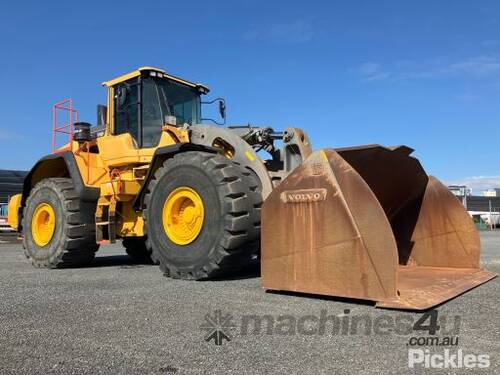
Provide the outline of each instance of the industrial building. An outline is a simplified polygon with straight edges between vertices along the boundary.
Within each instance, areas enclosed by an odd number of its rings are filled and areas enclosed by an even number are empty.
[[[496,226],[496,227],[500,226],[500,188],[491,188],[483,191],[482,195],[472,195],[471,189],[466,186],[451,185],[453,186],[448,186],[449,190],[459,199],[472,217],[477,221],[482,221],[487,225],[492,227]]]
[[[483,196],[490,197],[500,197],[500,188],[490,188],[492,189],[488,189],[484,191],[483,192]]]
[[[0,170],[0,230],[5,230],[3,229],[9,228],[7,224],[6,218],[7,214],[7,206],[9,198],[13,195],[22,192],[22,187],[23,181],[28,171],[6,170]]]

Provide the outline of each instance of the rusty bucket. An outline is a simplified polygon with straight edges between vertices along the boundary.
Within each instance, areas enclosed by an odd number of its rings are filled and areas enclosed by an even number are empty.
[[[471,218],[458,200],[435,178],[427,175],[418,161],[410,155],[413,150],[405,146],[389,148],[376,145],[339,149],[325,149],[314,152],[304,163],[293,171],[267,198],[262,209],[262,255],[261,262],[263,287],[269,289],[362,299],[376,301],[377,307],[423,310],[444,302],[495,277],[495,274],[479,268],[480,244],[479,236]]]

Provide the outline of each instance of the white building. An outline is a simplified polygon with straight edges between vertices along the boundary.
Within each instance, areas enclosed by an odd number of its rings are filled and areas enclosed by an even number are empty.
[[[473,218],[478,219],[480,218],[482,222],[489,226],[500,226],[500,188],[494,188],[483,191],[482,196],[475,196],[471,194],[471,189],[466,186],[454,185],[448,187],[451,193],[455,195],[461,202]]]
[[[484,191],[483,192],[483,196],[490,197],[500,197],[500,188],[491,188]]]
[[[466,186],[464,185],[449,185],[448,188],[452,194],[453,194],[458,197],[470,196],[472,192],[472,190]]]

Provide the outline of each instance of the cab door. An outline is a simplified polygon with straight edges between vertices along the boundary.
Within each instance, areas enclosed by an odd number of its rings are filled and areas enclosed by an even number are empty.
[[[141,90],[139,77],[120,83],[113,87],[114,95],[114,121],[113,134],[116,135],[126,134],[127,133],[131,135],[136,145],[140,147],[141,142],[140,131],[140,104]]]
[[[111,122],[110,133],[97,139],[100,154],[103,161],[108,167],[116,167],[139,162],[140,136],[140,82],[139,77],[136,77],[111,87],[109,93],[112,97],[108,99],[113,109],[110,115],[109,121]]]

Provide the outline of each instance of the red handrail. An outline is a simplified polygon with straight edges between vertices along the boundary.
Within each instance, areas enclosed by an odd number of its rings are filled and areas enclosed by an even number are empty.
[[[53,107],[53,115],[52,138],[52,152],[55,153],[66,151],[72,151],[73,129],[74,122],[78,122],[78,111],[73,108],[73,102],[71,98],[69,98],[55,104]],[[57,148],[57,134],[60,133],[69,135],[69,139],[68,143],[65,147],[61,147]],[[67,123],[59,124],[58,121],[58,112],[60,120],[61,113],[68,113],[68,117],[69,121]]]

